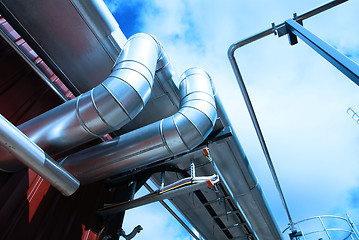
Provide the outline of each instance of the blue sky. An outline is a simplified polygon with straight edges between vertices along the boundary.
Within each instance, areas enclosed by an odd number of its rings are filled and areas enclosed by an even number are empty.
[[[302,42],[294,46],[290,46],[286,37],[279,38],[273,35],[251,44],[237,51],[236,57],[251,98],[292,215],[295,221],[316,215],[333,214],[344,216],[348,212],[359,225],[359,147],[359,127],[346,113],[347,107],[359,105],[359,88]],[[229,1],[196,0],[170,1],[159,0],[139,1],[119,1],[105,0],[127,37],[137,32],[146,32],[152,34],[161,41],[179,74],[191,67],[200,67],[206,70],[211,76],[239,138],[263,190],[269,205],[281,230],[287,226],[287,219],[271,177],[227,57],[227,49],[233,43],[271,27],[271,22],[280,23],[291,17],[294,12],[300,14],[328,2],[323,0],[279,1],[256,0],[252,1],[237,0]],[[350,0],[342,5],[304,21],[305,27],[355,61],[359,63],[359,28],[357,22],[357,11],[359,7],[359,1]],[[185,239],[180,227],[167,223],[171,216],[157,214],[161,206],[152,205],[138,211],[142,219],[150,222],[153,227],[143,228],[168,229],[170,233],[163,239]],[[127,213],[124,225],[132,228],[138,224],[138,215]],[[135,239],[149,239],[145,230]]]

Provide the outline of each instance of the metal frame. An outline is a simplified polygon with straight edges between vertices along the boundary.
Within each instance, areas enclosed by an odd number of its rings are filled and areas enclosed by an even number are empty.
[[[312,234],[319,233],[323,233],[323,237],[325,237],[330,240],[334,239],[332,235],[329,233],[334,232],[342,232],[347,233],[349,234],[342,239],[346,239],[359,240],[359,234],[354,223],[352,223],[348,215],[348,219],[342,217],[329,215],[324,215],[322,216],[317,216],[308,218],[295,223],[293,224],[298,228],[299,228],[302,233],[303,240],[308,240],[312,238],[308,238]],[[324,223],[323,219],[333,219],[341,221],[346,223],[348,228],[347,229],[341,228],[328,228]],[[303,227],[299,224],[304,223],[308,223],[309,221],[313,221],[318,220],[322,227],[322,229],[314,229],[308,232],[303,231]],[[288,227],[282,232],[284,233],[289,230],[290,227]],[[338,240],[340,239],[335,239]]]
[[[294,29],[287,25],[293,22],[293,20],[289,20],[286,22],[284,22],[278,25],[272,24],[272,28],[270,28],[250,37],[233,44],[229,47],[228,52],[228,57],[236,78],[241,91],[252,121],[259,140],[268,165],[281,200],[289,221],[290,226],[292,231],[295,231],[294,225],[283,193],[276,173],[267,147],[260,127],[249,96],[242,77],[236,60],[234,54],[237,49],[257,40],[258,40],[272,34],[278,35],[280,37],[289,33],[290,37],[293,38],[292,34],[298,33]],[[327,10],[340,4],[348,0],[334,0],[317,8],[310,11],[299,16],[294,13],[294,19],[298,22],[302,21],[317,14]],[[345,62],[341,68],[346,72],[350,72],[357,73],[358,70],[352,72],[352,67],[348,67],[347,65],[352,65]],[[341,57],[340,59],[336,59],[340,54],[339,52],[334,54],[326,54],[332,56],[336,61],[341,62]],[[314,41],[319,45],[323,45],[322,42]],[[326,52],[335,52],[326,48],[328,50]],[[348,68],[348,71],[343,69]],[[296,27],[298,25],[292,24]]]
[[[134,208],[152,203],[166,199],[170,199],[174,197],[188,192],[192,192],[209,186],[218,182],[219,180],[218,176],[215,175],[210,177],[197,177],[191,178],[193,177],[183,179],[166,187],[165,188],[155,192],[153,192],[148,195],[132,200],[115,204],[111,204],[99,209],[98,212],[101,215],[107,215],[125,211],[126,210]]]
[[[359,66],[354,62],[343,54],[319,38],[295,21],[291,19],[285,21],[287,30],[296,36],[297,36],[324,58],[355,83],[359,86]]]

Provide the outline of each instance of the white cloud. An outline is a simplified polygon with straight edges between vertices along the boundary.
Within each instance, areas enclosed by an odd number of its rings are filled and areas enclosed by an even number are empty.
[[[236,56],[269,148],[294,219],[299,220],[314,215],[338,213],[338,209],[358,213],[358,209],[349,204],[354,189],[358,186],[359,176],[357,156],[359,156],[359,128],[346,113],[347,107],[359,104],[359,88],[303,43],[290,47],[285,36],[281,40],[274,36],[270,36],[264,39],[238,50]],[[276,192],[262,153],[227,58],[227,50],[230,44],[270,27],[271,22],[279,23],[292,15],[294,11],[301,13],[325,3],[326,1],[224,1],[165,1],[156,0],[148,2],[142,13],[142,31],[152,33],[162,42],[179,74],[190,67],[196,66],[204,68],[212,77],[234,127],[253,167],[281,229],[287,226],[287,220]],[[359,29],[355,23],[359,1],[351,1],[312,18],[304,21],[304,26],[345,53],[358,57],[359,47]],[[158,221],[161,227],[167,228],[156,215],[152,222]]]
[[[176,220],[167,212],[166,213],[160,203],[156,202],[148,205],[143,206],[139,208],[131,209],[126,211],[123,228],[127,234],[131,232],[134,227],[141,225],[143,229],[135,238],[137,240],[146,240],[150,239],[163,240],[179,240],[188,239],[190,240],[190,236]],[[148,191],[142,188],[137,195],[143,195],[148,193]]]

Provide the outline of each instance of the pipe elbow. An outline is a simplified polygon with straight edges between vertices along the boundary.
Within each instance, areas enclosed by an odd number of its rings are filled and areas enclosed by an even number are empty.
[[[150,34],[139,33],[132,36],[126,43],[116,61],[109,76],[101,84],[89,91],[19,126],[19,129],[51,156],[63,152],[108,133],[117,130],[132,120],[144,107],[150,97],[153,83],[157,68],[157,62],[161,59],[164,54],[164,50],[156,39]],[[0,150],[0,168],[9,171],[16,171],[24,167],[16,158],[6,152]]]
[[[161,50],[158,41],[150,35],[143,33],[139,33],[134,35],[127,41],[115,63],[109,76],[104,82],[92,90],[91,94],[92,104],[99,116],[98,122],[85,119],[81,122],[89,123],[88,128],[97,135],[102,135],[106,133],[120,128],[137,116],[144,107],[150,97],[157,64]],[[91,115],[84,112],[83,117]],[[100,132],[93,128],[101,128]],[[103,124],[97,124],[102,120]],[[93,121],[94,127],[90,126]]]
[[[179,88],[181,100],[180,109],[176,114],[171,117],[164,119],[160,124],[163,141],[166,143],[167,148],[171,154],[176,154],[188,151],[202,143],[212,130],[216,120],[217,114],[212,83],[211,79],[207,73],[201,69],[197,68],[191,68],[184,72],[180,78],[180,84]]]

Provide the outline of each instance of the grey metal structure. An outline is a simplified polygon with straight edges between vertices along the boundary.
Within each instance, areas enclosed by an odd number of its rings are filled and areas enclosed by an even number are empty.
[[[295,21],[291,20],[291,19],[278,25],[272,24],[272,28],[270,28],[257,34],[245,39],[231,45],[228,50],[228,57],[244,99],[253,124],[263,151],[265,157],[284,208],[287,214],[288,219],[292,232],[296,232],[292,218],[283,193],[273,164],[267,147],[253,107],[248,93],[246,88],[236,60],[234,54],[237,49],[271,34],[277,35],[280,37],[289,34],[289,39],[291,44],[295,44],[295,39],[292,34],[300,35],[308,43],[322,55],[323,55],[332,63],[355,82],[357,83],[359,68],[356,64],[328,45],[303,28],[297,23],[294,21],[302,22],[303,20],[329,9],[347,1],[348,0],[335,0],[301,15],[300,16],[294,15]]]
[[[76,179],[64,169],[55,161],[50,157],[40,148],[1,115],[0,116],[0,142],[1,146],[27,166],[32,169],[41,176],[64,195],[67,196],[71,195],[79,188],[80,184],[78,180]]]
[[[317,216],[308,218],[295,223],[295,227],[302,233],[302,237],[299,239],[308,240],[315,240],[319,239],[326,240],[344,240],[348,239],[355,240],[359,240],[359,233],[356,227],[347,214],[347,219],[342,217],[329,215],[325,215],[323,216]],[[283,233],[288,231],[289,227],[283,231]]]
[[[175,74],[167,56],[162,54],[158,59],[151,94],[142,111],[132,120],[113,134],[119,136],[117,140],[99,144],[110,149],[96,148],[84,150],[91,153],[94,158],[84,157],[84,152],[75,154],[65,159],[64,166],[68,166],[84,177],[83,182],[106,178],[111,175],[117,175],[113,178],[107,179],[109,184],[122,179],[134,179],[143,174],[154,174],[152,178],[160,187],[161,179],[160,172],[166,171],[165,180],[166,184],[170,184],[190,175],[190,165],[194,161],[197,175],[208,176],[215,174],[221,175],[221,181],[216,184],[215,189],[207,188],[180,195],[170,199],[175,206],[205,239],[241,239],[245,240],[264,239],[281,239],[282,237],[271,213],[255,176],[226,115],[217,96],[213,99],[211,84],[208,75],[202,71],[193,69],[183,74],[180,89],[173,82]],[[98,85],[108,76],[115,61],[113,57],[119,49],[124,49],[124,42],[117,41],[111,46],[110,41],[115,25],[106,12],[101,10],[102,0],[80,1],[71,0],[65,1],[53,1],[36,0],[31,2],[16,0],[0,0],[0,8],[9,20],[39,54],[74,93],[78,95]],[[96,158],[100,153],[107,153],[99,161],[109,157],[119,161],[118,167],[126,166],[120,169],[111,169],[106,167],[96,170]],[[208,147],[212,157],[210,162],[201,151],[204,146]],[[121,152],[111,152],[118,144]],[[99,174],[105,169],[109,175]],[[61,18],[66,12],[66,19]],[[89,128],[96,133],[97,129]],[[52,11],[58,15],[53,17]],[[97,153],[94,149],[101,149]],[[217,120],[215,110],[217,109]]]
[[[91,0],[46,1],[40,0],[28,1],[16,0],[0,0],[0,8],[3,15],[10,23],[31,46],[37,53],[52,69],[76,96],[91,89],[101,83],[108,75],[115,61],[118,54],[126,39],[119,28],[117,23],[103,1]],[[77,61],[68,61],[73,59]]]
[[[62,165],[79,179],[81,183],[85,183],[94,182],[114,175],[132,170],[175,155],[189,151],[202,142],[209,134],[212,130],[217,116],[211,81],[207,73],[200,69],[188,69],[182,76],[180,84],[181,109],[174,115],[159,121],[133,131],[112,140],[84,150],[69,156],[63,161]]]
[[[159,44],[152,36],[144,34],[136,34],[127,41],[108,78],[101,84],[89,91],[19,126],[19,129],[23,132],[50,155],[57,154],[101,136],[107,133],[117,130],[133,119],[144,107],[150,97],[156,68],[157,62],[164,54],[163,49]],[[15,171],[23,166],[10,155],[2,151],[0,163],[0,168],[6,171]]]
[[[222,128],[220,122],[218,128],[222,129],[216,137],[206,142],[204,146],[208,146],[213,161],[209,161],[203,154],[201,146],[190,153],[167,160],[160,164],[167,167],[171,166],[175,169],[180,169],[185,171],[176,172],[174,170],[166,172],[165,179],[165,183],[169,183],[174,182],[190,174],[190,164],[194,161],[196,168],[196,175],[209,175],[215,173],[220,173],[221,177],[221,181],[217,184],[217,190],[206,189],[189,194],[184,194],[170,200],[178,210],[183,214],[205,239],[283,239],[267,205],[259,185],[250,167],[248,160],[239,144],[237,137],[228,127]],[[155,182],[157,186],[161,186],[161,174],[157,173],[152,178]],[[223,116],[220,112],[218,116]]]
[[[177,196],[196,191],[209,186],[208,180],[214,186],[219,181],[219,177],[215,175],[208,177],[192,177],[184,178],[163,188],[159,189],[159,191],[151,193],[147,195],[140,198],[121,203],[113,204],[106,206],[101,209],[99,209],[99,213],[103,215],[110,214],[118,213],[126,210],[142,206],[151,203],[159,201],[166,199],[173,198]],[[187,186],[180,186],[185,185]]]
[[[301,25],[294,20],[290,19],[286,21],[285,20],[285,24],[289,35],[293,35],[297,36],[316,51],[319,54],[355,83],[359,86],[359,66],[353,61],[322,40],[306,29]],[[298,41],[294,39],[294,42],[289,42],[293,45]],[[293,40],[293,36],[288,39]]]

